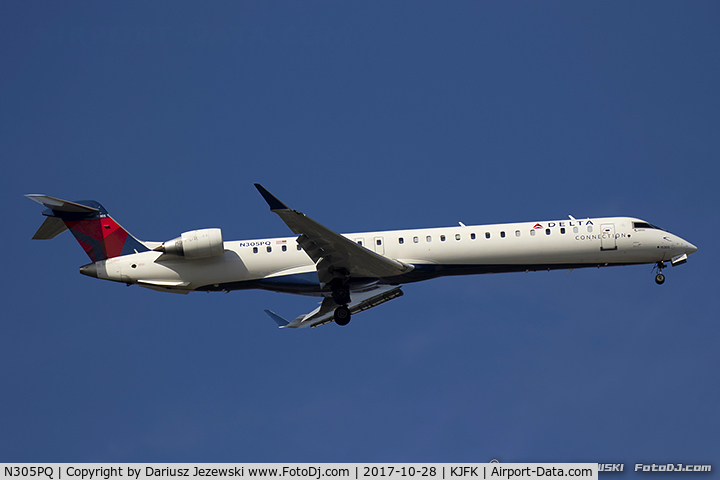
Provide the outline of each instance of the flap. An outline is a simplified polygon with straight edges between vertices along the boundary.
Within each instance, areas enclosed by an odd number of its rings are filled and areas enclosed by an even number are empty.
[[[290,322],[270,310],[264,310],[281,328],[292,328],[317,327],[334,321],[334,310],[338,305],[333,301],[332,297],[326,297],[316,309],[307,314],[301,315]],[[351,295],[352,301],[348,306],[352,315],[356,314],[382,304],[399,297],[404,294],[399,286],[382,285],[372,290],[360,293],[354,293]]]

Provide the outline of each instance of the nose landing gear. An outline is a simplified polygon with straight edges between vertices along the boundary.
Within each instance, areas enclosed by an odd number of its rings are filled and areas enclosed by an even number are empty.
[[[656,284],[661,285],[665,282],[665,277],[663,273],[662,275],[662,270],[665,266],[662,262],[658,262],[656,265],[657,273],[655,276],[655,280]]]

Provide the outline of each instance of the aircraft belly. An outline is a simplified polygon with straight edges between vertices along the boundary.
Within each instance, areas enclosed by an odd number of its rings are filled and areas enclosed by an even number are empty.
[[[605,262],[563,263],[539,263],[523,264],[519,263],[507,264],[471,264],[461,265],[457,264],[451,265],[434,264],[416,265],[412,272],[396,277],[384,279],[381,283],[394,285],[410,283],[447,276],[471,275],[505,273],[534,271],[567,270],[593,267],[631,265],[647,263],[640,261],[629,261],[625,262],[615,262],[609,263]]]
[[[384,283],[406,283],[444,276],[498,273],[581,268],[603,266],[651,263],[659,260],[657,252],[647,248],[634,248],[631,241],[618,241],[616,250],[601,250],[600,241],[581,241],[572,236],[548,238],[543,237],[508,238],[493,242],[486,242],[481,238],[467,246],[451,249],[436,249],[424,258],[401,259],[401,261],[414,264],[414,271],[391,279],[385,279]]]
[[[129,277],[132,283],[140,282],[162,284],[169,282],[176,283],[178,288],[191,290],[200,285],[222,283],[248,279],[249,272],[244,263],[234,251],[226,250],[223,255],[214,257],[199,259],[190,259],[154,252],[127,256],[123,262],[122,272]]]

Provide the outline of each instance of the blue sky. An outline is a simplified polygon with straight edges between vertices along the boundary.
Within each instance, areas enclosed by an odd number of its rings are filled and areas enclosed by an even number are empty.
[[[720,463],[718,277],[712,249],[718,238],[720,97],[720,7],[714,2],[211,2],[95,3],[5,2],[0,5],[0,152],[4,166],[0,194],[9,214],[4,225],[3,319],[0,340],[0,461],[393,462],[571,461]],[[556,219],[624,215],[641,217],[699,246],[687,265],[669,270],[663,287],[654,284],[650,266],[451,278],[406,286],[404,297],[356,317],[346,329],[333,325],[308,331],[280,331],[262,312],[266,307],[290,318],[314,308],[315,299],[255,291],[177,296],[82,277],[76,269],[89,260],[68,233],[48,242],[29,240],[42,220],[39,207],[21,196],[30,193],[100,201],[116,220],[141,239],[164,241],[196,228],[221,227],[226,239],[246,239],[289,234],[251,184],[260,182],[285,202],[339,232]]]

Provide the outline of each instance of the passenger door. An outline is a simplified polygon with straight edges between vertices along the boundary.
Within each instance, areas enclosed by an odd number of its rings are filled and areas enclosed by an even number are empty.
[[[601,227],[601,251],[612,250],[616,250],[617,248],[615,232],[614,224],[602,224]]]

